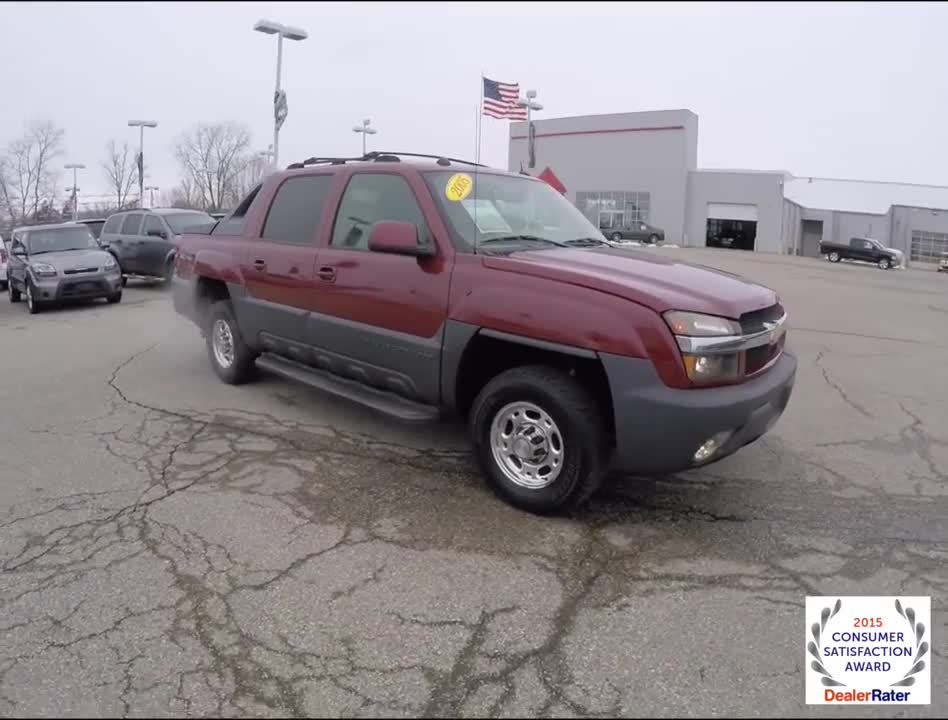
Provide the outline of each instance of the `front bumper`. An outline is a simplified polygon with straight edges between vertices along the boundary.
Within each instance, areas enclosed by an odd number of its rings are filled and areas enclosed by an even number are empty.
[[[658,376],[650,360],[600,354],[611,387],[616,427],[616,450],[614,462],[617,469],[634,474],[663,474],[677,472],[699,466],[694,460],[695,453],[702,444],[719,433],[732,432],[720,448],[704,465],[720,460],[757,439],[771,428],[786,408],[794,385],[797,365],[796,356],[784,351],[773,367],[759,376],[738,385],[699,389],[677,389],[666,386]]]
[[[108,272],[86,273],[69,276],[43,277],[31,276],[34,290],[34,300],[43,303],[56,303],[74,300],[93,299],[107,297],[121,291],[121,272],[117,269]]]

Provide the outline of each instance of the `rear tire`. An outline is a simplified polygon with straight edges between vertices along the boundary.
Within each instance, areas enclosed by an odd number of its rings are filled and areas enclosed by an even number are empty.
[[[208,311],[206,330],[206,342],[212,367],[221,380],[229,384],[242,384],[253,378],[256,369],[255,362],[257,354],[250,349],[244,341],[235,320],[229,300],[222,300],[213,304]]]
[[[829,254],[828,258],[830,262],[838,262],[840,261],[840,257],[838,253],[834,251]]]
[[[19,290],[15,288],[13,281],[8,281],[8,290],[9,298],[11,303],[16,303],[20,302],[21,298],[21,294]]]
[[[601,409],[585,388],[574,378],[554,368],[536,365],[519,367],[502,372],[487,383],[472,404],[471,427],[476,455],[484,475],[496,494],[511,505],[533,513],[542,514],[578,507],[590,497],[600,484],[606,467],[609,449],[607,427]]]

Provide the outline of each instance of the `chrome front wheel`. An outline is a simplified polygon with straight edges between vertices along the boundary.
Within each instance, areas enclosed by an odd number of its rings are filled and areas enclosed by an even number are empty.
[[[219,318],[215,320],[212,329],[212,347],[215,360],[222,369],[228,369],[234,364],[234,338],[229,323],[223,319]]]
[[[491,424],[490,437],[492,455],[499,468],[510,481],[521,487],[534,490],[544,488],[555,482],[563,468],[565,453],[565,445],[561,431],[549,413],[536,404],[528,402],[516,402],[505,405],[497,412]]]

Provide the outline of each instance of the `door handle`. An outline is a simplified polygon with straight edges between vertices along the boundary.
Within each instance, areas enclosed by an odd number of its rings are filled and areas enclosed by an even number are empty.
[[[317,272],[317,277],[321,280],[331,282],[335,280],[336,275],[336,271],[334,267],[328,266],[324,266],[319,268]]]
[[[254,259],[253,264],[254,268],[258,270],[264,270],[266,267],[266,262],[261,259]]]

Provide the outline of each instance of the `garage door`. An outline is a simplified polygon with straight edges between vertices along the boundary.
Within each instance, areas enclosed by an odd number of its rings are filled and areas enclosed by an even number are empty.
[[[756,222],[758,219],[758,210],[756,205],[744,204],[732,204],[708,203],[708,219],[718,219],[748,221]]]

